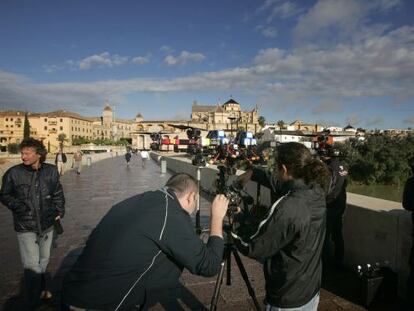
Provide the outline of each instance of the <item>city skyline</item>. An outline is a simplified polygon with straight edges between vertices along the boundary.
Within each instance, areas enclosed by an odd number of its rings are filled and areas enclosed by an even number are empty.
[[[7,1],[0,2],[0,90],[0,109],[19,109],[40,112],[64,109],[88,116],[100,115],[106,100],[114,107],[117,117],[128,119],[140,113],[147,119],[190,119],[192,101],[202,105],[213,105],[234,98],[246,111],[257,106],[267,122],[303,120],[303,122],[344,126],[349,123],[356,127],[373,128],[403,128],[414,127],[414,2],[406,0],[324,0],[302,1],[273,0],[259,1],[200,1],[82,1]]]

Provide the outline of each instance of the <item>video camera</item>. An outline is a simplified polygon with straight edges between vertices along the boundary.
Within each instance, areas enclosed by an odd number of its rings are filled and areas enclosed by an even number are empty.
[[[242,185],[236,181],[234,181],[228,186],[229,174],[230,172],[229,168],[224,165],[217,166],[219,170],[218,175],[216,182],[216,194],[224,194],[229,201],[227,216],[232,217],[246,209],[250,205],[254,202],[253,198],[244,190]]]
[[[156,151],[160,149],[161,135],[160,133],[152,133],[151,132],[150,137],[152,141],[150,145],[150,149]]]
[[[196,128],[188,128],[186,132],[189,140],[198,140],[201,136],[201,130]]]

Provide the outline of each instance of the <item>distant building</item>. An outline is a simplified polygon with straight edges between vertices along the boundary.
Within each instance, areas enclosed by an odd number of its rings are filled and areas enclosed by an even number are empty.
[[[301,122],[303,121],[297,120],[288,125],[287,129],[289,130],[296,131],[304,131],[315,132],[319,132],[324,130],[324,128],[322,125],[316,124],[311,124],[305,123]]]
[[[34,113],[28,112],[28,118],[30,125],[30,133],[31,137],[42,140],[44,144],[51,152],[55,152],[59,147],[58,135],[65,134],[66,138],[65,145],[72,145],[73,140],[77,138],[82,138],[90,140],[99,139],[110,139],[117,140],[121,138],[131,139],[131,133],[134,129],[134,120],[127,120],[115,119],[111,108],[107,104],[103,111],[102,117],[85,117],[73,112],[64,110],[42,113]],[[24,117],[25,111],[10,110],[8,111],[0,111],[0,150],[5,151],[8,144],[13,143],[19,144],[23,138]]]
[[[193,102],[191,116],[191,120],[145,120],[141,114],[137,114],[135,131],[132,134],[132,145],[138,149],[149,148],[151,141],[150,137],[151,133],[159,133],[166,138],[173,138],[178,136],[181,139],[186,138],[186,129],[189,127],[199,128],[202,132],[202,136],[205,136],[209,130],[223,130],[229,134],[235,135],[238,129],[248,130],[257,133],[261,128],[258,121],[258,109],[257,107],[249,111],[242,111],[239,103],[232,99],[221,105],[198,105],[197,102]]]
[[[209,105],[211,106],[198,105],[197,102],[193,102],[191,117],[191,122],[193,126],[208,130],[218,129],[228,131],[228,132],[232,131],[236,132],[238,129],[242,129],[254,132],[255,133],[261,129],[258,120],[258,108],[256,107],[250,111],[242,111],[239,103],[232,99],[231,99],[221,105]]]

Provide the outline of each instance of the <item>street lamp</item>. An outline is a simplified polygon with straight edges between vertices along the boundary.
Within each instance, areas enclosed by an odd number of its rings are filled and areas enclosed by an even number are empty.
[[[233,137],[233,126],[234,120],[238,119],[237,118],[233,116],[231,116],[227,118],[229,119],[227,120],[230,120],[231,127],[230,132],[232,139]]]

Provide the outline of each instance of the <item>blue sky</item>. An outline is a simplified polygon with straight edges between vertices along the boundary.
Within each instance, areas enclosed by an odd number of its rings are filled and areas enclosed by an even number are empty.
[[[1,0],[0,5],[0,109],[27,109],[31,111],[46,111],[65,109],[89,116],[100,116],[105,100],[114,106],[118,117],[133,118],[139,111],[147,120],[164,119],[190,119],[192,101],[197,101],[201,105],[212,105],[225,102],[231,97],[240,103],[243,109],[250,110],[257,106],[268,122],[282,120],[289,122],[299,119],[305,122],[344,126],[350,123],[354,126],[368,128],[403,128],[414,127],[414,0],[182,0],[69,1],[49,0],[35,1]]]

